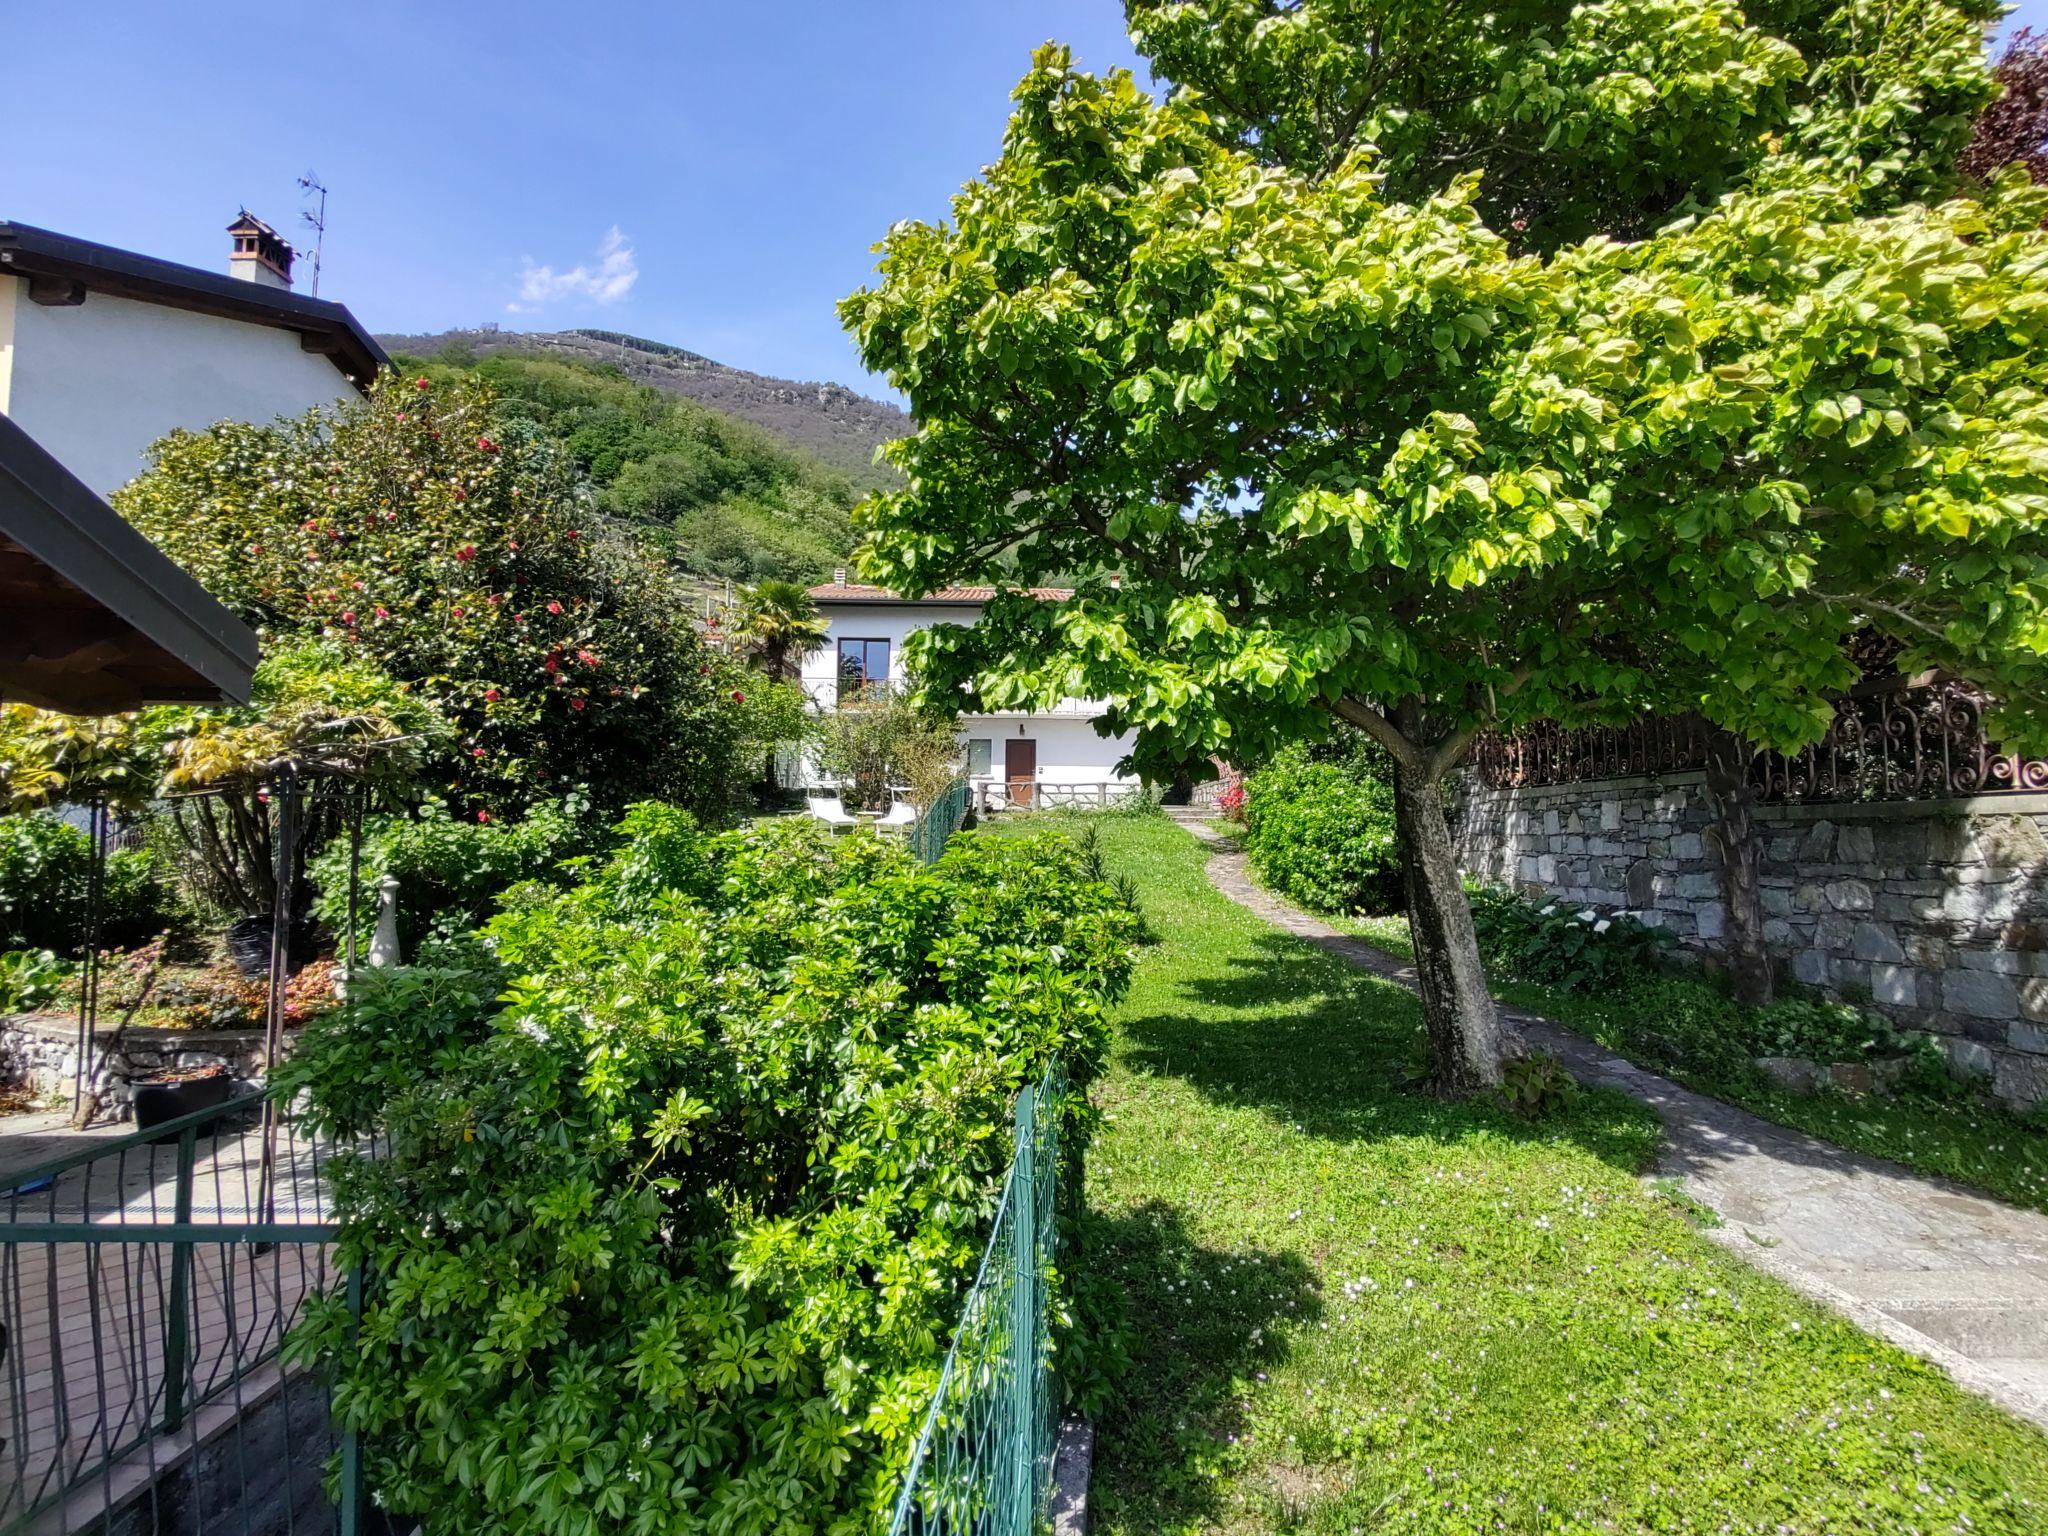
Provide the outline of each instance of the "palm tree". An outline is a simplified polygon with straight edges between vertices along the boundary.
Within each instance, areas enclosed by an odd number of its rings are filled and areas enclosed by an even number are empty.
[[[751,660],[770,678],[777,681],[793,681],[802,656],[826,642],[829,627],[805,587],[796,582],[770,579],[761,581],[743,594],[734,628]]]

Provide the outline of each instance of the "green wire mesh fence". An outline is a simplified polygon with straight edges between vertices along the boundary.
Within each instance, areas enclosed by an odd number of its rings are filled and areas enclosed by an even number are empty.
[[[922,862],[928,865],[937,862],[950,836],[963,824],[969,805],[970,789],[965,779],[954,779],[911,826],[909,836],[910,845]]]
[[[1064,1071],[1056,1062],[1035,1088],[1027,1087],[1018,1098],[1013,1159],[992,1234],[908,1468],[891,1527],[891,1536],[1033,1536],[1046,1505],[1056,1432],[1057,1387],[1052,1370],[1047,1281],[1057,1257],[1056,1195],[1060,1163],[1060,1127],[1068,1091]]]

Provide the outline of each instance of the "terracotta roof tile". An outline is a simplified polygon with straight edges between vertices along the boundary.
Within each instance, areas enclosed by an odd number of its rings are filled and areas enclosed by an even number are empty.
[[[937,589],[920,599],[908,599],[880,586],[850,583],[825,583],[808,588],[808,595],[818,601],[870,601],[904,603],[930,602],[939,603],[986,602],[995,597],[997,589],[991,586],[956,586]],[[1072,589],[1044,587],[1029,589],[1032,595],[1046,601],[1065,601],[1073,596]]]

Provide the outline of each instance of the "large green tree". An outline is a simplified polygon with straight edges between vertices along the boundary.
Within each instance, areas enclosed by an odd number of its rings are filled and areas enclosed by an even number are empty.
[[[225,422],[201,432],[175,432],[154,448],[151,470],[114,496],[118,509],[269,640],[322,637],[423,693],[455,729],[430,759],[429,772],[446,793],[482,807],[513,810],[583,783],[607,806],[658,794],[715,816],[745,779],[745,721],[732,709],[746,675],[701,641],[686,596],[658,562],[606,527],[562,453],[536,431],[500,428],[494,395],[478,383],[385,375],[368,399],[265,426]]]
[[[1906,666],[1943,665],[1996,687],[2015,739],[2043,725],[2048,557],[2048,263],[2039,194],[2007,180],[1978,200],[1895,202],[1937,185],[1987,88],[1979,53],[1958,57],[1978,9],[1920,5],[1921,62],[1843,25],[1876,12],[1829,6],[1790,16],[1783,36],[1707,0],[1502,10],[1465,40],[1456,7],[1219,0],[1137,9],[1136,32],[1165,72],[1202,80],[1159,101],[1122,73],[1093,77],[1049,46],[1020,86],[1000,159],[956,199],[951,224],[898,224],[883,247],[880,282],[842,305],[866,361],[908,395],[921,429],[891,450],[908,483],[864,509],[866,571],[911,593],[970,579],[1006,584],[974,629],[933,627],[919,641],[927,686],[968,689],[990,708],[1077,694],[1109,700],[1108,727],[1137,730],[1139,763],[1161,772],[1215,753],[1246,759],[1336,724],[1366,733],[1389,752],[1435,1079],[1445,1092],[1493,1083],[1517,1043],[1488,999],[1442,808],[1442,782],[1489,723],[1619,721],[1643,709],[1692,710],[1748,740],[1790,749],[1817,738],[1849,673],[1842,642],[1868,626],[1898,637]],[[1586,71],[1607,56],[1616,66],[1574,95],[1486,93],[1480,65],[1515,58]],[[1633,125],[1634,191],[1616,201],[1581,152]],[[1476,59],[1445,72],[1458,129],[1401,139],[1439,62]],[[1071,603],[1033,602],[1024,587],[1077,572]],[[1704,28],[1717,35],[1718,74],[1683,42]],[[1333,81],[1358,94],[1332,131]],[[1375,112],[1381,74],[1410,81]]]

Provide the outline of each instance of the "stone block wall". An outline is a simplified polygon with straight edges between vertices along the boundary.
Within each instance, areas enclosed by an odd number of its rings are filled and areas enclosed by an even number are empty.
[[[76,1079],[78,1028],[75,1018],[53,1015],[0,1015],[0,1081],[26,1088],[46,1101],[69,1103]],[[266,1063],[266,1040],[263,1030],[195,1031],[136,1027],[128,1032],[124,1051],[139,1073],[217,1066],[227,1067],[243,1089],[261,1081]],[[130,1094],[124,1082],[110,1082],[105,1100],[117,1121],[128,1119]],[[112,1041],[111,1031],[97,1037],[102,1051]]]
[[[1872,1006],[1904,1026],[1936,1035],[1958,1069],[1989,1078],[2000,1096],[2021,1105],[2048,1101],[2048,795],[2014,795],[1939,802],[1760,806],[1756,815],[1765,844],[1761,883],[1768,943],[1784,974],[1841,998]],[[1467,777],[1452,826],[1466,871],[1534,895],[1632,913],[1711,962],[1721,954],[1724,918],[1710,804],[1700,774],[1495,791]]]

